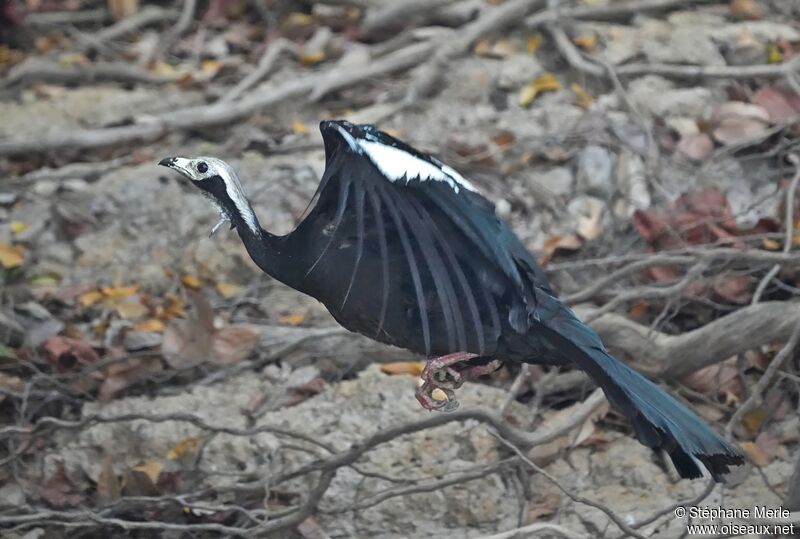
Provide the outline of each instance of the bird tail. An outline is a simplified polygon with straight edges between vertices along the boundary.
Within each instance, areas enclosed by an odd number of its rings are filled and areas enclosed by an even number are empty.
[[[703,477],[698,462],[705,466],[716,481],[721,481],[721,476],[729,472],[729,466],[742,464],[744,460],[740,451],[715,432],[699,417],[644,376],[609,354],[595,332],[576,318],[571,310],[550,295],[549,299],[558,302],[557,312],[550,311],[554,316],[540,322],[545,328],[545,333],[556,349],[561,350],[564,356],[590,375],[603,390],[611,406],[630,420],[637,439],[645,446],[655,449],[663,449],[669,454],[680,476],[684,478]]]

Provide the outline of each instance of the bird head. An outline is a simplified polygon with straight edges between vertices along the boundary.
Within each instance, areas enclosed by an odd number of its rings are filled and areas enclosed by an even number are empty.
[[[180,157],[168,157],[160,160],[159,165],[175,170],[188,179],[201,191],[220,213],[220,220],[211,231],[212,235],[226,220],[231,223],[232,228],[244,226],[252,232],[257,234],[261,229],[243,188],[235,171],[230,165],[220,159],[209,157],[184,158]]]

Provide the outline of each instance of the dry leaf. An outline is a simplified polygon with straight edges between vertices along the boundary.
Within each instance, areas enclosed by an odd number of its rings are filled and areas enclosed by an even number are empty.
[[[284,315],[279,318],[279,322],[293,326],[301,324],[305,319],[305,315],[301,313],[292,313],[290,314]]]
[[[135,330],[141,332],[149,332],[160,333],[164,331],[165,327],[164,321],[155,318],[151,318],[137,323],[134,327]]]
[[[162,470],[163,470],[163,466],[160,462],[156,461],[151,461],[132,468],[132,471],[136,472],[140,472],[147,476],[154,485],[158,483],[158,480]]]
[[[708,157],[712,152],[714,148],[713,142],[707,134],[702,133],[682,137],[677,146],[678,151],[690,159],[697,161],[701,161]]]
[[[22,246],[18,245],[13,245],[2,242],[0,242],[0,264],[5,268],[9,269],[21,266],[24,258],[24,250]]]
[[[505,58],[514,54],[517,52],[517,48],[511,40],[507,39],[500,39],[492,43],[492,42],[487,39],[482,39],[477,42],[473,50],[476,55],[481,56],[495,58]]]
[[[422,361],[401,361],[399,362],[394,362],[386,363],[381,366],[381,371],[386,374],[393,375],[407,374],[412,376],[419,377],[425,368],[426,362]]]
[[[138,11],[139,4],[139,0],[108,0],[107,5],[108,5],[108,9],[114,19],[119,20],[132,15]]]
[[[526,48],[528,53],[536,53],[541,46],[543,39],[541,33],[536,33],[531,35],[527,39]]]
[[[56,472],[49,478],[44,483],[41,488],[42,497],[52,506],[59,509],[70,507],[75,507],[81,504],[82,498],[76,487],[67,474],[63,462],[59,462]]]
[[[120,317],[124,319],[131,320],[141,318],[147,315],[149,311],[148,311],[147,307],[137,300],[131,300],[133,301],[122,302],[115,305],[115,310]]]
[[[593,102],[593,98],[586,89],[577,83],[572,83],[569,88],[577,95],[578,99],[577,103],[581,108],[588,109],[592,102]]]
[[[589,416],[579,429],[574,429],[548,443],[533,448],[529,454],[534,460],[543,461],[548,460],[567,448],[576,446],[590,438],[594,430],[595,423],[604,417],[609,411],[608,401],[604,401]],[[578,407],[582,406],[583,402],[576,402],[575,404],[552,413],[546,417],[539,427],[541,432],[546,432],[561,425],[566,420],[573,415]]]
[[[519,97],[519,102],[521,106],[529,106],[538,95],[543,92],[557,90],[561,88],[560,82],[554,74],[547,72],[525,86],[521,91]]]
[[[733,16],[740,19],[758,20],[764,18],[764,9],[754,0],[731,0],[730,5],[730,11]]]
[[[98,391],[100,400],[110,400],[116,397],[121,391],[163,369],[161,362],[154,358],[149,359],[139,358],[130,358],[124,362],[113,364],[104,371],[106,375]]]
[[[99,356],[92,346],[85,342],[77,339],[55,335],[47,338],[38,349],[45,360],[63,370],[72,368],[79,364],[87,364],[99,361]]]
[[[214,334],[212,342],[212,361],[223,364],[230,364],[239,362],[247,358],[255,347],[258,341],[258,334],[252,329],[246,326],[230,326],[219,330]]]
[[[769,43],[767,50],[767,64],[776,64],[781,63],[784,59],[783,53],[778,46],[774,43]]]
[[[291,126],[293,134],[302,135],[309,135],[310,131],[308,127],[299,119],[294,119]]]
[[[28,228],[27,224],[21,221],[12,221],[9,225],[10,229],[13,233],[18,234],[22,232]]]
[[[136,285],[128,285],[130,286],[112,287],[105,287],[101,288],[101,292],[109,302],[114,303],[125,299],[137,293],[140,288]]]
[[[759,407],[745,414],[742,418],[742,423],[748,431],[752,434],[758,433],[766,417],[766,413],[762,407]]]
[[[752,97],[752,103],[763,107],[768,113],[770,119],[775,122],[780,121],[800,113],[800,97],[790,91],[776,86],[767,85],[760,88]]]
[[[579,249],[583,246],[584,242],[580,237],[575,234],[570,234],[566,235],[552,235],[546,240],[538,260],[541,266],[547,265],[557,251],[562,249],[574,251]]]
[[[600,236],[603,230],[602,225],[602,219],[605,209],[604,204],[598,202],[587,205],[588,214],[579,216],[576,230],[577,234],[586,240],[590,241]]]
[[[579,36],[573,39],[573,43],[584,50],[591,51],[595,49],[597,45],[598,41],[597,35],[594,33],[592,33],[587,35]]]
[[[92,290],[81,294],[78,298],[79,303],[83,307],[88,307],[100,301],[105,297],[103,293],[97,290]]]
[[[299,62],[303,65],[309,66],[317,64],[323,61],[326,57],[324,49],[319,49],[301,54],[299,58]]]
[[[218,72],[223,66],[223,63],[218,60],[211,59],[207,59],[202,62],[200,67],[202,72],[208,75],[212,76]]]
[[[107,456],[104,460],[98,478],[96,488],[98,502],[102,505],[107,505],[117,500],[120,496],[121,490],[119,481],[114,471],[111,457]]]
[[[202,285],[200,280],[197,276],[191,275],[185,275],[181,277],[181,281],[186,287],[191,288],[196,290],[201,288]]]
[[[748,459],[754,464],[759,467],[767,466],[770,460],[766,454],[753,442],[748,441],[740,443],[740,446],[745,453]]]
[[[628,317],[635,320],[638,319],[642,319],[647,313],[649,309],[649,303],[641,301],[634,304],[628,311]]]
[[[171,460],[178,460],[185,456],[187,452],[197,447],[203,437],[197,436],[185,439],[169,450],[166,456]]]

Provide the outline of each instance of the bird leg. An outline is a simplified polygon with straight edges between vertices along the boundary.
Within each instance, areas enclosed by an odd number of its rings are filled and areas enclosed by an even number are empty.
[[[454,389],[458,389],[466,380],[473,379],[479,376],[493,372],[502,365],[498,359],[483,365],[466,366],[462,368],[455,367],[456,364],[478,357],[478,354],[460,352],[429,359],[421,374],[422,383],[417,390],[415,395],[419,403],[427,410],[433,410],[454,411],[458,406],[458,402],[455,398]],[[439,390],[447,398],[439,400],[433,396],[434,390]]]

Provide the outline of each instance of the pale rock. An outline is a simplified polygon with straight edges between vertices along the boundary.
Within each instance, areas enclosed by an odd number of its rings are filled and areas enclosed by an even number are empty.
[[[604,147],[596,145],[588,145],[581,150],[577,159],[577,184],[588,192],[608,198],[614,194],[616,188],[613,178],[613,169],[615,162],[615,156]]]

